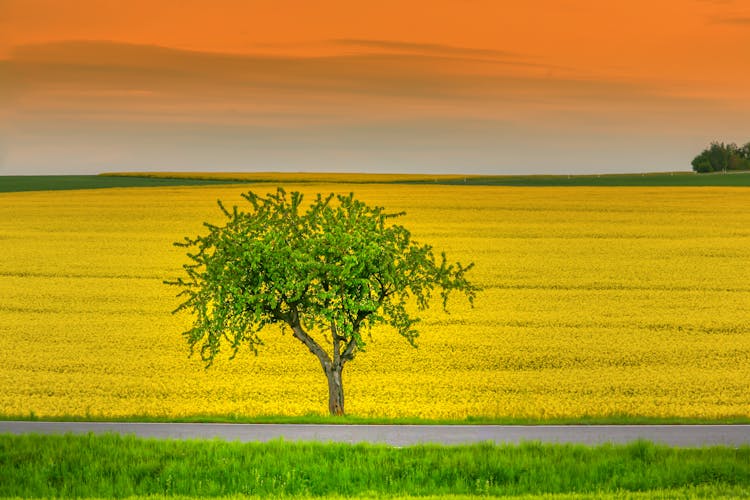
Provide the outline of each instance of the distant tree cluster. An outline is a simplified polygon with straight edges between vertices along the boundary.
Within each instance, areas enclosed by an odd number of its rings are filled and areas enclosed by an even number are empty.
[[[722,142],[712,142],[709,147],[705,149],[697,156],[691,162],[694,171],[699,173],[718,172],[725,172],[731,170],[750,170],[750,142],[740,147],[733,143],[725,144]]]

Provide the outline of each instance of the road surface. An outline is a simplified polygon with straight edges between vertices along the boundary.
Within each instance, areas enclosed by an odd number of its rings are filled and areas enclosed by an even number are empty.
[[[621,444],[641,439],[672,446],[693,447],[716,445],[737,446],[750,444],[750,425],[571,425],[559,426],[447,425],[328,425],[306,424],[223,424],[199,423],[131,423],[10,421],[0,421],[0,433],[21,434],[25,433],[58,434],[116,433],[147,438],[172,439],[219,439],[233,441],[267,441],[282,438],[286,441],[307,441],[357,443],[363,442],[405,446],[423,443],[434,443],[452,445],[487,442],[516,444],[525,441],[538,441],[546,443],[574,443],[592,445],[607,443]]]

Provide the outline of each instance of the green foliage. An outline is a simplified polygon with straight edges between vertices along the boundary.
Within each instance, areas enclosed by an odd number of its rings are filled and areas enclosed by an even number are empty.
[[[726,144],[714,141],[709,146],[693,159],[691,163],[694,171],[699,173],[720,172],[744,170],[750,170],[750,142],[739,148],[735,143]]]
[[[251,192],[242,195],[251,207],[247,212],[218,203],[227,220],[223,226],[205,224],[209,233],[177,244],[189,249],[190,263],[183,266],[187,276],[167,283],[181,287],[185,300],[177,310],[188,310],[196,316],[192,328],[184,333],[191,347],[198,349],[202,358],[209,366],[226,341],[235,355],[243,344],[255,351],[263,342],[259,334],[267,325],[280,323],[303,333],[314,331],[325,333],[330,341],[343,343],[338,354],[350,359],[366,345],[361,334],[379,322],[390,325],[412,345],[418,335],[415,325],[419,320],[408,308],[412,298],[420,310],[427,308],[435,290],[439,291],[444,308],[451,292],[460,290],[472,301],[476,290],[464,276],[473,265],[448,264],[444,253],[437,260],[430,247],[413,241],[408,230],[389,221],[402,214],[387,214],[382,207],[371,207],[349,195],[319,195],[304,209],[302,193],[294,192],[289,195],[280,187],[275,193],[263,197]]]
[[[674,449],[643,442],[622,446],[543,445],[538,443],[499,446],[488,444],[447,447],[431,445],[397,448],[380,445],[364,445],[270,442],[266,443],[234,443],[218,441],[147,440],[113,435],[61,436],[4,436],[0,437],[0,497],[127,497],[132,495],[201,496],[246,495],[269,496],[358,496],[381,497],[461,494],[466,495],[586,494],[597,496],[612,493],[663,491],[667,495],[685,491],[706,491],[709,498],[718,494],[746,497],[750,486],[750,447],[726,448]]]

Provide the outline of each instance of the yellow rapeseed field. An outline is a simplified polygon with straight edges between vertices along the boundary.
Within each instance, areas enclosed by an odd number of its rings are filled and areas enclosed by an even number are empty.
[[[418,350],[388,330],[376,330],[366,351],[344,369],[347,413],[365,416],[414,416],[441,418],[476,416],[554,417],[619,414],[688,417],[750,416],[750,190],[737,188],[523,188],[419,185],[343,185],[307,183],[296,188],[308,193],[354,190],[358,198],[408,214],[400,219],[417,240],[445,250],[450,259],[476,263],[472,279],[484,288],[471,310],[463,300],[452,301],[450,316],[435,307],[424,314]],[[317,360],[291,336],[268,330],[258,358],[246,352],[233,361],[223,359],[207,371],[189,352],[180,334],[190,322],[188,317],[171,315],[177,290],[161,282],[179,275],[185,252],[171,243],[204,232],[202,221],[222,221],[216,199],[239,204],[242,190],[272,191],[273,185],[123,189],[0,194],[0,414],[124,416],[129,415],[179,416],[201,414],[290,414],[325,413],[327,406],[326,380]]]

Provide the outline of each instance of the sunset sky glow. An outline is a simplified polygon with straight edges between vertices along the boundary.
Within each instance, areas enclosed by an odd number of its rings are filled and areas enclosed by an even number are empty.
[[[712,140],[750,142],[750,0],[552,1],[520,2],[481,0],[404,1],[87,0],[0,0],[0,174],[50,174],[153,170],[214,171],[296,171],[522,173],[593,173],[689,170],[691,158]]]

